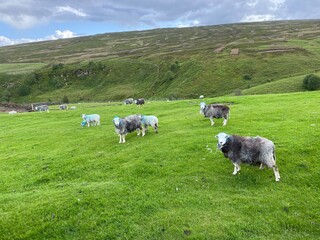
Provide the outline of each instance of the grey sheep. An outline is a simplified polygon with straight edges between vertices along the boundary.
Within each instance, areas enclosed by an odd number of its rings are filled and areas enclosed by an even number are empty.
[[[213,118],[222,118],[224,119],[223,124],[223,126],[225,126],[230,116],[230,109],[227,105],[217,104],[209,104],[207,105],[203,102],[201,102],[200,105],[200,114],[202,114],[206,117],[209,117],[211,124],[212,127],[214,124]]]
[[[225,157],[230,159],[234,166],[233,176],[235,175],[241,170],[240,164],[245,163],[253,165],[260,164],[260,169],[262,169],[266,166],[273,169],[276,181],[280,181],[280,176],[278,168],[276,164],[275,147],[273,142],[265,138],[257,136],[258,137],[246,137],[235,135],[229,135],[225,133],[219,133],[216,137],[218,140],[217,148],[223,153]]]

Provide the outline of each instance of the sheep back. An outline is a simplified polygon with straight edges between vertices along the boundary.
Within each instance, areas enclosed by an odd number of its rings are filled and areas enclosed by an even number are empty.
[[[275,147],[272,141],[262,137],[244,137],[233,135],[228,138],[226,143],[221,149],[225,157],[229,158],[232,162],[253,164],[253,165],[257,164],[262,163],[270,167],[274,164],[274,155]]]
[[[227,105],[215,104],[208,104],[210,105],[206,105],[203,111],[205,117],[223,118],[227,119],[230,109]]]
[[[118,133],[123,134],[132,132],[136,130],[137,129],[142,129],[141,125],[141,121],[139,116],[137,115],[131,115],[127,117],[121,119],[121,123],[118,129],[117,130]]]

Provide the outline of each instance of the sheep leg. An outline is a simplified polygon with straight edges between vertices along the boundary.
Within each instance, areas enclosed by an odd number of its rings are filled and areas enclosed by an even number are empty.
[[[265,165],[262,163],[261,162],[259,169],[262,169],[260,170],[264,169]]]
[[[138,127],[137,131],[137,135],[140,136],[140,129]]]
[[[211,116],[210,118],[211,126],[215,125],[214,124],[213,118]]]
[[[272,167],[275,175],[275,179],[276,181],[280,181],[280,176],[278,168],[276,165],[272,165],[274,166]]]
[[[120,143],[122,143],[122,136],[123,135],[119,134],[120,139],[119,142]]]
[[[227,123],[227,119],[224,119],[223,121],[223,125],[224,127]]]
[[[237,163],[233,163],[234,165],[234,170],[232,174],[235,175],[241,170],[241,168],[239,164]]]
[[[125,143],[126,142],[125,137],[125,135],[122,135],[122,143]]]
[[[146,131],[145,127],[142,127],[142,136],[145,136],[145,131]]]

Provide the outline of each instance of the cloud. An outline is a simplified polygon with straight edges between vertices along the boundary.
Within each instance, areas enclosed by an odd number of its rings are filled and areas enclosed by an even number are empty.
[[[59,6],[57,7],[56,8],[58,15],[59,13],[61,14],[66,13],[70,13],[76,16],[81,17],[85,17],[88,15],[85,13],[80,9],[76,9],[69,6]]]
[[[45,17],[41,18],[40,19],[34,16],[24,14],[14,15],[16,16],[5,14],[1,14],[0,12],[0,21],[4,22],[12,26],[17,29],[26,29],[34,26],[42,22],[46,21],[46,19]]]
[[[93,22],[99,22],[114,23],[118,25],[134,27],[145,26],[149,28],[158,27],[174,27],[175,22],[178,26],[201,25],[210,25],[239,22],[242,21],[262,20],[305,18],[320,18],[320,2],[313,0],[225,0],[184,0],[182,3],[181,0],[134,0],[106,0],[85,1],[63,0],[48,0],[44,1],[32,0],[11,0],[0,4],[0,21],[5,22],[16,28],[29,28],[42,22],[48,22],[53,21],[61,23],[65,21],[76,21],[80,19]]]
[[[267,21],[278,20],[274,15],[270,15],[269,14],[265,15],[252,15],[246,16],[240,21],[243,22],[254,22]]]
[[[147,0],[107,0],[84,1],[66,0],[48,0],[44,1],[34,0],[11,0],[0,3],[0,22],[4,23],[14,29],[23,29],[38,30],[42,27],[59,26],[58,28],[62,28],[63,24],[67,23],[66,29],[70,29],[70,26],[83,32],[87,31],[91,33],[97,30],[81,29],[81,24],[88,26],[100,26],[99,33],[103,32],[108,32],[108,26],[115,26],[119,29],[124,31],[131,30],[139,30],[156,28],[173,27],[199,26],[225,24],[230,23],[275,20],[306,19],[320,19],[320,1],[310,0],[211,0]],[[51,36],[44,37],[43,40],[49,37],[57,39],[56,33]],[[2,28],[1,35],[6,36]],[[63,35],[69,36],[67,33],[60,33]]]
[[[67,30],[62,31],[58,30],[56,30],[54,34],[46,37],[44,40],[53,40],[69,38],[77,37],[77,35],[71,31]]]
[[[22,38],[20,39],[10,39],[4,36],[0,36],[0,46],[4,46],[11,45],[26,43],[43,41],[54,40],[70,38],[77,37],[78,35],[71,31],[67,30],[62,31],[60,30],[56,30],[54,34],[47,36],[43,38],[31,39]]]

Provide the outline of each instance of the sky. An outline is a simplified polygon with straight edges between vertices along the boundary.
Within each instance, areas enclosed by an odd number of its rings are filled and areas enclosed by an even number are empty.
[[[179,0],[65,0],[0,0],[0,46],[11,45],[30,42],[61,39],[106,33],[154,29],[157,28],[202,26],[235,23],[279,20],[320,19],[320,0]]]

